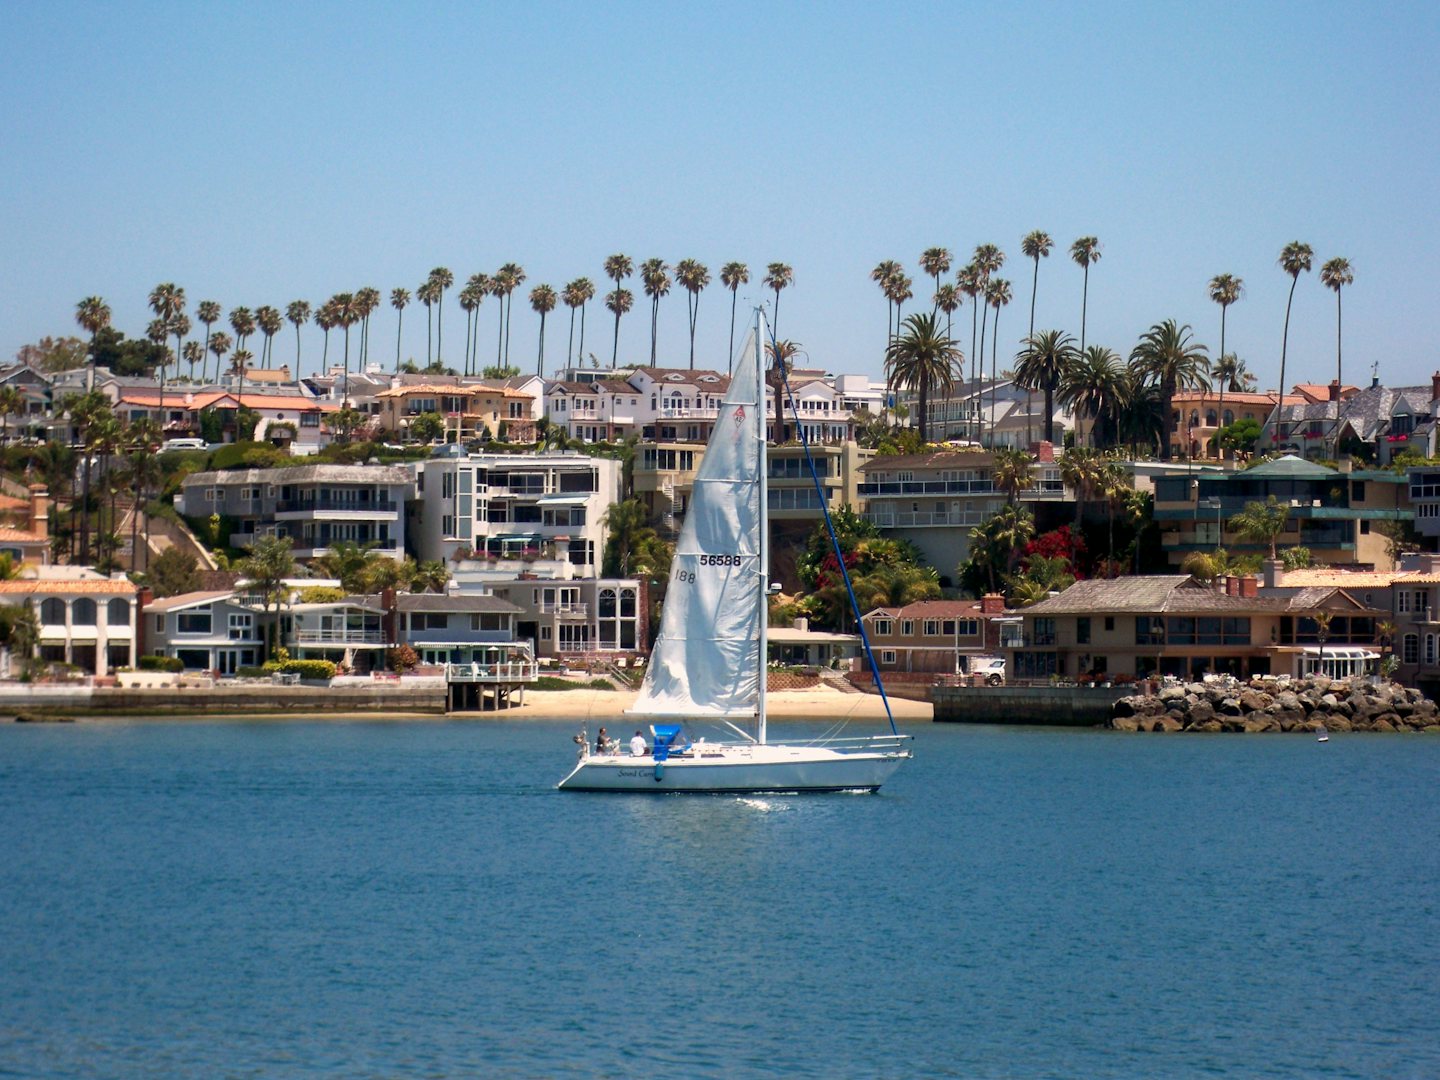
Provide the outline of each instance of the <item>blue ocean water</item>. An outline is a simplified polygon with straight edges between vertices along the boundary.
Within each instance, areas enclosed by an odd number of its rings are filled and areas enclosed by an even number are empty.
[[[489,721],[444,723],[132,723],[0,728],[0,1074],[33,1077],[491,1076],[1424,1077],[1440,1076],[1439,897],[1440,740],[1426,736],[1176,737],[915,725],[917,755],[878,796],[703,798],[559,794],[551,788],[572,762],[574,723]]]

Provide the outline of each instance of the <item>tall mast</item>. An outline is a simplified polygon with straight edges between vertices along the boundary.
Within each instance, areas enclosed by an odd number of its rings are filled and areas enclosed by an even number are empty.
[[[766,743],[766,704],[768,673],[768,605],[769,587],[768,564],[768,487],[766,445],[766,405],[762,331],[763,319],[761,310],[757,305],[755,321],[755,362],[756,373],[757,447],[759,486],[759,542],[758,546],[759,630],[759,672],[757,714],[757,742],[762,745]]]

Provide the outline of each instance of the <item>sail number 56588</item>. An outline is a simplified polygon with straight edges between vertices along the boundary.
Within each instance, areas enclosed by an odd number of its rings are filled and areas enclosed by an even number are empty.
[[[698,563],[702,566],[739,567],[741,564],[741,556],[737,554],[700,554]]]

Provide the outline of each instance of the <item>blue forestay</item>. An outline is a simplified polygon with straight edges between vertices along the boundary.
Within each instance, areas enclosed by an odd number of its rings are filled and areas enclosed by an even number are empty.
[[[780,372],[782,387],[797,429],[820,507],[845,585],[868,662],[875,680],[875,684],[883,702],[892,734],[899,735],[879,668],[876,663],[852,584],[829,512],[825,496],[793,398],[788,381],[788,372],[778,356],[778,346],[772,330],[770,336],[772,361]]]

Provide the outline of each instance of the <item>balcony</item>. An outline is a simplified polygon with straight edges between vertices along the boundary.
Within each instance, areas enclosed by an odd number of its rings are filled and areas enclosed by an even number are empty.
[[[989,478],[981,480],[965,481],[917,481],[861,483],[858,487],[858,495],[865,496],[962,495],[966,494],[983,495],[992,495],[998,492]]]
[[[396,513],[400,507],[396,501],[388,498],[378,498],[367,501],[359,501],[335,498],[326,496],[308,500],[302,499],[294,499],[282,500],[277,503],[276,512],[292,512],[332,511],[362,513]]]
[[[867,520],[881,528],[942,527],[973,527],[983,524],[992,514],[977,508],[960,512],[870,511],[861,515]]]
[[[541,603],[539,611],[543,614],[584,617],[588,615],[588,604],[565,602],[563,603]]]
[[[388,644],[380,630],[339,629],[300,629],[295,632],[296,643],[300,645],[338,645],[342,646],[365,645],[375,646]]]
[[[535,681],[538,677],[538,664],[532,661],[508,661],[488,664],[476,663],[446,664],[446,682],[469,683],[510,683],[526,681]]]

